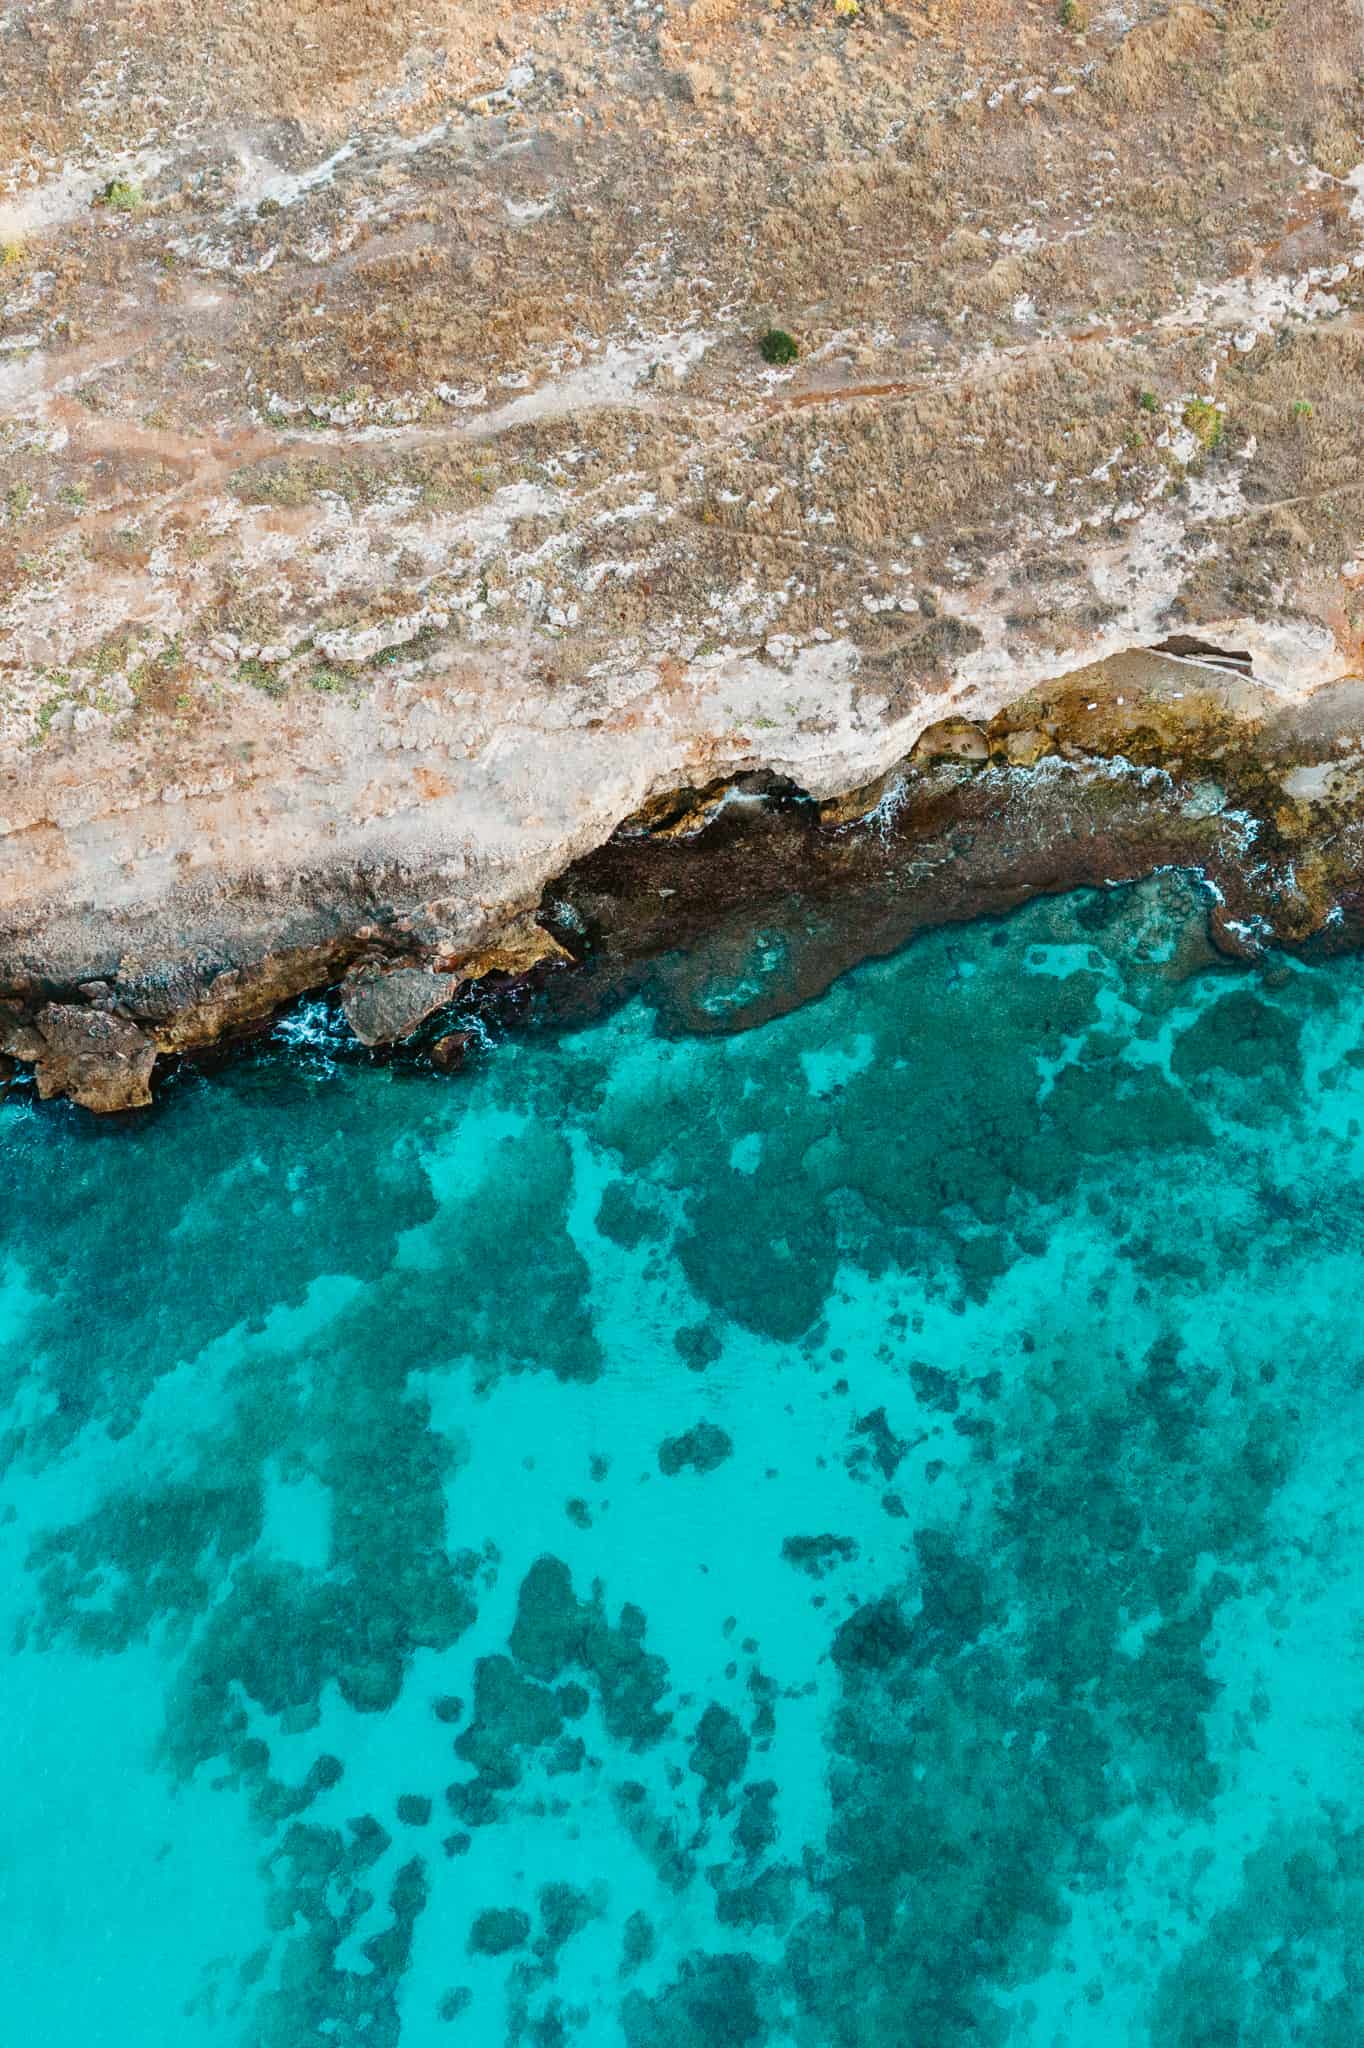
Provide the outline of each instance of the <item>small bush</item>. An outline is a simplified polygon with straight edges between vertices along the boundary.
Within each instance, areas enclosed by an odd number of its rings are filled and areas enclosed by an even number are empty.
[[[1312,417],[1313,409],[1311,402],[1304,399],[1299,399],[1294,402],[1292,409],[1293,418],[1304,421]]]
[[[272,698],[282,698],[287,692],[288,685],[285,678],[274,665],[264,663],[253,657],[249,657],[239,662],[237,671],[238,677]]]
[[[793,336],[785,330],[773,327],[768,329],[760,338],[759,347],[764,360],[773,365],[787,365],[796,361],[799,355],[799,345]]]
[[[1149,389],[1143,389],[1139,396],[1139,406],[1145,413],[1156,413],[1159,409],[1158,399],[1155,392]]]
[[[1225,428],[1224,416],[1214,405],[1204,399],[1191,399],[1183,409],[1182,422],[1196,437],[1205,451],[1212,451],[1222,442]]]
[[[1087,15],[1078,0],[1060,0],[1057,19],[1062,27],[1073,32],[1082,33],[1087,29],[1088,24]]]
[[[142,203],[142,189],[131,180],[117,176],[110,179],[96,201],[117,211],[134,212]]]

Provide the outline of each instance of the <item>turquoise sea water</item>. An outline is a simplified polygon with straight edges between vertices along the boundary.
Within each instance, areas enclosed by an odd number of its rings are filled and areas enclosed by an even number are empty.
[[[1168,878],[929,937],[781,1021],[733,1039],[666,1038],[642,1002],[563,1039],[530,1033],[449,1081],[288,1047],[175,1089],[148,1122],[117,1130],[15,1096],[0,1112],[0,1604],[0,1987],[5,2039],[57,2048],[440,2048],[882,2048],[1206,2048],[1355,2045],[1364,2035],[1364,961],[1230,970],[1207,955],[1194,885]]]

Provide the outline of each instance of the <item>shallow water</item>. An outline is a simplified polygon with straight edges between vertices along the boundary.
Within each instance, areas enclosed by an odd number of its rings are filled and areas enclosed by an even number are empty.
[[[1008,2048],[1356,2044],[1364,2031],[1364,1340],[1364,960],[1245,973],[1208,962],[1193,885],[1170,878],[929,937],[772,1026],[732,1039],[665,1038],[642,1002],[566,1039],[524,1036],[454,1081],[334,1062],[298,1039],[212,1080],[183,1082],[149,1122],[118,1131],[14,1097],[0,1113],[0,1442],[3,1446],[0,1910],[6,2037],[56,2048],[290,2048],[306,2043],[622,2048]]]

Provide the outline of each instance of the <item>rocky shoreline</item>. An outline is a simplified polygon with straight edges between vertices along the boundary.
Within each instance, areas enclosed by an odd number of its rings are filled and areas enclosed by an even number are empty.
[[[786,940],[800,985],[931,923],[1175,860],[1208,873],[1217,945],[1346,943],[1353,928],[1364,640],[1364,89],[1350,9],[1001,1],[965,8],[874,0],[574,0],[553,9],[399,0],[379,11],[250,0],[223,16],[155,0],[131,48],[116,15],[62,5],[0,18],[0,438],[0,1056],[94,1110],[145,1104],[165,1063],[233,1042],[305,992],[334,987],[360,1044],[423,1041],[469,990],[626,986],[671,950],[741,951],[744,918],[829,927]]]
[[[508,1019],[534,994],[541,1013],[568,1023],[643,988],[675,1027],[696,1031],[743,1029],[811,997],[858,960],[892,951],[926,928],[1004,912],[1039,894],[1132,881],[1165,867],[1198,869],[1207,884],[1209,957],[1251,959],[1273,946],[1339,951],[1364,936],[1364,681],[1346,679],[1286,704],[1255,682],[1243,651],[1138,652],[1081,669],[978,722],[955,716],[927,725],[910,750],[870,783],[821,799],[767,770],[660,794],[548,882],[534,911],[520,911],[463,953],[448,943],[438,902],[384,903],[379,878],[354,876],[347,899],[323,895],[295,944],[251,950],[250,935],[236,954],[198,949],[67,981],[11,971],[0,982],[0,1054],[31,1069],[38,1091],[106,1113],[144,1106],[172,1061],[250,1041],[294,999],[332,988],[358,1046],[407,1049],[423,1063],[458,1065],[469,1020],[482,1010]]]

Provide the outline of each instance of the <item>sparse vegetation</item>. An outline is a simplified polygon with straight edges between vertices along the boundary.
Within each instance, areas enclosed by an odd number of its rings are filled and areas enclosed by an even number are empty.
[[[271,698],[282,698],[287,692],[287,681],[278,668],[252,657],[239,661],[237,672],[239,679],[249,684]]]
[[[125,177],[115,176],[108,181],[95,202],[120,212],[134,212],[141,206],[143,197],[141,187],[135,182]]]
[[[799,355],[799,344],[791,334],[783,329],[771,327],[762,334],[759,341],[759,348],[764,360],[770,364],[782,366],[794,363]]]
[[[1088,16],[1078,0],[1060,0],[1057,18],[1061,27],[1075,33],[1083,33],[1088,27]]]
[[[131,646],[122,653],[119,664],[125,667],[134,702],[139,711],[181,713],[193,703],[183,687],[187,677],[187,666],[182,638],[178,633],[153,653],[140,657]]]
[[[1182,423],[1196,438],[1205,451],[1211,452],[1221,444],[1225,430],[1225,416],[1213,403],[1196,397],[1185,405],[1182,415]]]
[[[63,687],[55,694],[48,696],[39,706],[36,716],[36,728],[32,742],[35,746],[41,745],[48,737],[54,717],[65,701],[70,677],[55,673],[51,680],[60,682]]]
[[[1159,411],[1159,404],[1155,391],[1148,389],[1143,389],[1139,396],[1139,407],[1145,412],[1153,414]]]

